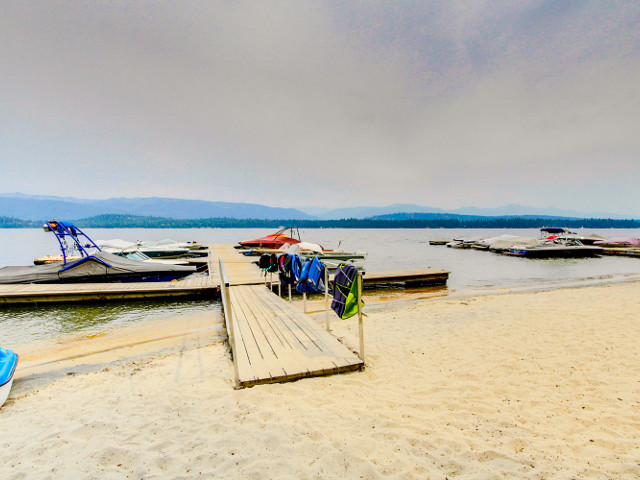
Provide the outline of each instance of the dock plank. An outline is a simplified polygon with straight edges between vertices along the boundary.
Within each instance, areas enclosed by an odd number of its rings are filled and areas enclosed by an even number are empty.
[[[229,287],[233,325],[235,336],[237,363],[240,387],[250,386],[262,383],[283,382],[310,376],[325,375],[362,369],[365,363],[312,319],[294,309],[288,302],[274,294],[262,285],[235,285]]]

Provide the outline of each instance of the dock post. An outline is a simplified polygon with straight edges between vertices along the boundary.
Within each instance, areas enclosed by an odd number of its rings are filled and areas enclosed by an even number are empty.
[[[289,302],[293,301],[292,300],[292,285],[290,284],[288,284],[288,292]]]
[[[357,290],[358,294],[357,296],[358,314],[359,328],[360,350],[360,359],[365,362],[364,344],[363,331],[363,326],[362,303],[362,274],[358,271],[357,276],[358,287]]]
[[[329,309],[328,294],[329,285],[328,278],[328,270],[326,266],[325,266],[324,270],[325,276],[324,274],[325,292],[325,305],[326,327],[326,331],[330,331]]]
[[[306,296],[306,292],[303,292],[303,311],[306,315],[307,311]]]

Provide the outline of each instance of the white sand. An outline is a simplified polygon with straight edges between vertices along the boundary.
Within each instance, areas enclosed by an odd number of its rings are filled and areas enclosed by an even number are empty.
[[[82,364],[93,363],[90,355],[74,367],[77,374],[53,378],[36,389],[25,387],[34,377],[19,371],[14,391],[0,413],[0,471],[4,480],[30,478],[200,478],[263,479],[385,478],[448,479],[639,479],[640,470],[640,283],[461,299],[437,298],[372,310],[364,325],[368,368],[363,372],[232,390],[232,368],[226,346],[212,330],[210,345],[200,347],[188,341],[141,355],[136,361],[102,362],[98,370],[82,373]],[[356,321],[338,321],[333,317],[334,332],[353,348],[358,346]]]

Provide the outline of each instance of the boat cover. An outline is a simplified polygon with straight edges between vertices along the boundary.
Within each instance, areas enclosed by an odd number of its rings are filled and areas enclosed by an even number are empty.
[[[541,241],[535,238],[531,237],[525,237],[515,236],[517,237],[505,240],[499,240],[495,241],[489,246],[489,250],[494,251],[507,251],[513,246],[536,245],[541,243]]]
[[[18,361],[18,355],[11,350],[0,348],[0,388],[12,380]]]
[[[196,267],[142,262],[121,257],[108,252],[102,251],[68,264],[51,264],[27,266],[11,266],[0,268],[0,284],[53,283],[67,282],[73,283],[118,281],[120,277],[134,282],[137,277],[141,282],[155,275],[157,276],[179,278],[196,272]]]
[[[617,245],[615,244],[624,245],[640,245],[640,239],[631,237],[615,237],[608,239],[594,242],[594,245]]]

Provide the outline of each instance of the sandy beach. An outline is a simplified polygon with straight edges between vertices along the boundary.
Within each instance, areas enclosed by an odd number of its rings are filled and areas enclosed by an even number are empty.
[[[537,292],[434,298],[371,305],[365,323],[366,371],[237,390],[232,389],[233,368],[221,330],[207,325],[207,317],[197,318],[187,332],[177,335],[126,331],[115,339],[82,339],[70,349],[83,355],[52,353],[49,363],[24,350],[12,393],[0,412],[0,461],[3,479],[135,479],[170,478],[289,479],[393,478],[402,479],[640,479],[640,296],[640,282]],[[357,321],[332,319],[333,333],[354,350],[358,348]]]

